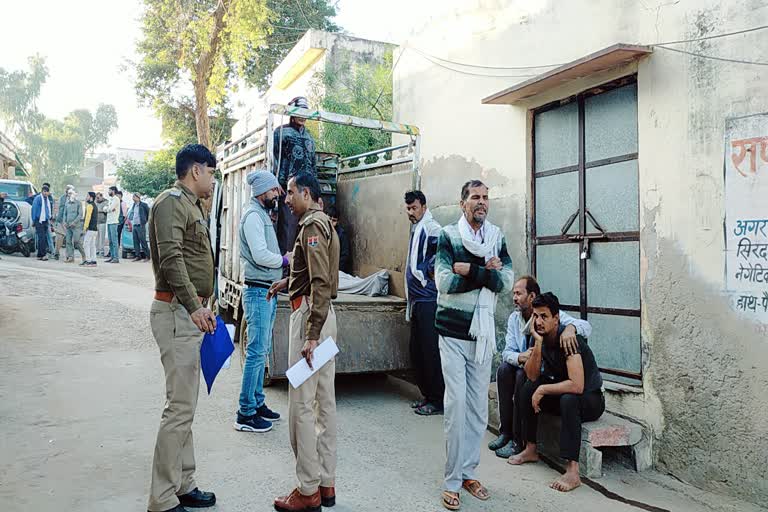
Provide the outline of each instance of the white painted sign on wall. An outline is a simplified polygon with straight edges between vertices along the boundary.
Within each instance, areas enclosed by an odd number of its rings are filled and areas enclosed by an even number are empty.
[[[725,233],[726,255],[726,287],[734,309],[759,322],[768,324],[768,113],[726,120],[725,141]]]

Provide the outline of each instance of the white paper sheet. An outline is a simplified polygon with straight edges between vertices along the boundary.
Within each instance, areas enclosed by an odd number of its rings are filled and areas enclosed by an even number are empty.
[[[286,376],[293,387],[297,388],[301,385],[334,357],[338,354],[339,350],[334,340],[329,336],[324,342],[320,343],[313,353],[312,360],[313,368],[310,368],[305,359],[301,359],[286,371]]]

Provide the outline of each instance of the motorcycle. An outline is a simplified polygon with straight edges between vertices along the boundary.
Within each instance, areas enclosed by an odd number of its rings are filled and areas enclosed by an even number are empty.
[[[13,203],[9,202],[4,202],[0,214],[0,252],[9,255],[19,251],[24,257],[29,257],[34,248],[35,242],[33,228],[25,230],[20,220],[20,213],[17,206]]]

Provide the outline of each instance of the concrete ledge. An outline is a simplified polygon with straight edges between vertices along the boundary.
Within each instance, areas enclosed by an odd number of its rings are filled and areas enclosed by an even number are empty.
[[[633,448],[634,457],[638,470],[647,469],[646,461],[650,460],[650,450],[644,446],[638,446],[643,439],[643,431],[640,425],[614,415],[606,411],[597,421],[582,423],[582,436],[580,454],[580,470],[581,474],[590,478],[600,478],[602,474],[602,452],[597,448],[628,446]],[[553,458],[559,458],[559,442],[561,423],[559,416],[544,414],[540,416],[538,429],[539,451]]]
[[[582,428],[582,439],[590,443],[593,447],[614,446],[631,446],[637,444],[642,439],[642,429],[640,425],[606,412],[598,420],[591,422],[583,423]]]
[[[582,475],[591,478],[600,478],[602,474],[602,453],[598,448],[631,446],[636,471],[645,471],[652,467],[652,454],[647,435],[640,424],[614,415],[606,411],[597,421],[582,423],[582,439],[580,453],[580,471]],[[538,435],[539,450],[549,457],[559,460],[560,417],[543,414],[539,420]],[[490,384],[488,393],[489,407],[489,430],[498,433],[499,418],[498,405],[498,390],[495,382]]]

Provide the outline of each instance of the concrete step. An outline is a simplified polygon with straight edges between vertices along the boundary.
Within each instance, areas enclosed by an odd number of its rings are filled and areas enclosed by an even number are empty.
[[[641,424],[615,415],[606,411],[597,421],[582,423],[582,437],[580,455],[580,473],[590,478],[600,478],[602,474],[602,455],[601,448],[630,446],[636,471],[644,471],[651,468],[652,464],[650,444],[648,440],[648,435]],[[538,433],[538,444],[540,452],[550,457],[559,459],[560,416],[542,414],[539,420]],[[499,421],[496,383],[491,383],[489,390],[489,426],[495,431]]]

